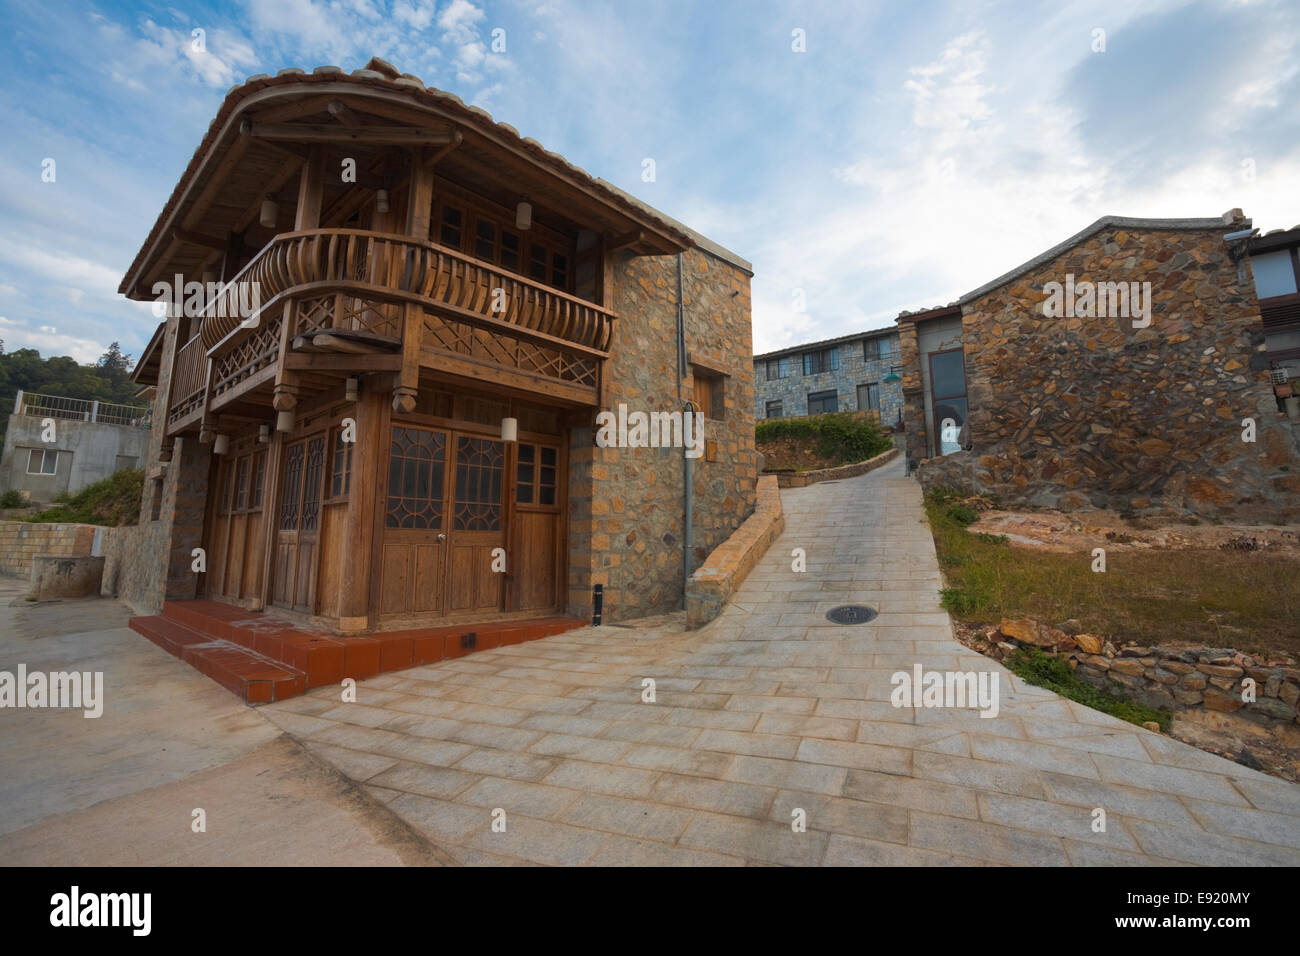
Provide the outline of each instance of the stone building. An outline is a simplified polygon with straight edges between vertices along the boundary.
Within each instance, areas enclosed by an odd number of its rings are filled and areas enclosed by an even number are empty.
[[[149,440],[149,408],[18,391],[13,413],[9,418],[0,459],[0,491],[16,490],[26,492],[33,502],[48,503],[58,494],[74,493],[121,470],[143,467]]]
[[[897,331],[888,328],[795,346],[754,357],[755,419],[791,417],[840,411],[876,411],[884,425],[891,426],[900,421],[903,403],[900,372],[900,346]]]
[[[754,510],[757,459],[753,435],[749,263],[457,99],[377,59],[351,74],[332,66],[255,76],[230,91],[122,282],[121,293],[141,301],[171,294],[168,318],[141,362],[135,380],[157,392],[141,526],[120,562],[119,593],[141,609],[199,596],[348,635],[463,623],[592,616],[594,586],[602,587],[605,621],[681,607],[685,576]],[[598,414],[621,409],[631,414],[699,412],[704,424],[699,449],[599,445]],[[204,549],[205,569],[194,571],[195,548]]]
[[[1282,522],[1300,519],[1300,426],[1280,411],[1269,381],[1265,330],[1250,267],[1250,221],[1236,209],[1218,218],[1157,220],[1103,217],[1085,230],[945,307],[900,317],[907,450],[923,483],[961,485],[998,495],[1006,505],[1074,509],[1092,506],[1140,514],[1199,515],[1213,519]]]

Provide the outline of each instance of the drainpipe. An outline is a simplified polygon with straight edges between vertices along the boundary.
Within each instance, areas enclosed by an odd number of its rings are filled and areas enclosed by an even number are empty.
[[[689,449],[683,446],[684,514],[683,557],[683,608],[686,607],[688,583],[692,572],[691,561],[693,546],[693,460],[687,454]],[[680,251],[677,257],[677,348],[678,358],[677,393],[683,416],[694,413],[693,402],[683,400],[681,384],[687,369],[687,360],[684,322],[683,255]],[[685,434],[685,419],[682,426]]]

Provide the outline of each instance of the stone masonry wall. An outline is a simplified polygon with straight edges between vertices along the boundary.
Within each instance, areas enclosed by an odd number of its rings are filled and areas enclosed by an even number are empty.
[[[900,382],[885,382],[892,368],[902,361],[897,346],[890,354],[874,360],[864,359],[864,338],[878,338],[883,349],[886,341],[896,341],[896,334],[891,333],[881,336],[867,336],[829,347],[839,350],[839,370],[808,376],[803,375],[802,352],[789,355],[790,375],[769,381],[766,376],[766,361],[761,359],[754,363],[755,397],[754,407],[756,419],[762,421],[766,416],[766,402],[780,400],[783,404],[783,417],[807,416],[807,395],[812,392],[836,390],[840,411],[859,411],[857,395],[857,386],[874,382],[879,385],[881,422],[889,427],[898,421],[903,404],[903,393]]]
[[[191,570],[192,549],[201,545],[211,446],[201,445],[195,437],[176,438],[169,463],[160,461],[168,412],[167,403],[178,325],[176,318],[167,319],[145,474],[139,524],[131,529],[118,529],[107,539],[104,593],[119,597],[141,614],[159,613],[164,600],[196,597],[197,577]],[[152,519],[155,488],[160,496],[159,518]]]
[[[973,484],[977,490],[998,495],[1005,505],[1073,509],[1091,506],[1141,514],[1193,514],[1213,518],[1283,522],[1300,519],[1300,444],[1296,431],[1277,410],[1264,370],[1251,360],[1263,346],[1261,319],[1249,271],[1242,282],[1221,235],[1237,226],[1213,230],[1107,228],[1032,271],[964,305],[962,318],[973,450],[925,462],[918,473],[924,483]],[[1067,273],[1079,281],[1150,281],[1154,300],[1149,328],[1134,328],[1131,318],[1047,318],[1042,311],[1045,282],[1065,282]],[[1246,417],[1256,421],[1256,442],[1241,439]]]
[[[569,588],[568,613],[589,617],[593,584],[604,585],[605,621],[669,611],[683,607],[684,456],[681,448],[595,448],[592,428],[573,428],[570,451]],[[748,272],[697,248],[683,254],[683,280],[688,361],[724,374],[724,419],[705,421],[705,439],[716,444],[713,459],[694,458],[694,567],[733,532],[754,508],[758,464],[754,441],[750,278]],[[679,409],[676,347],[677,257],[634,257],[624,254],[614,262],[614,309],[618,316],[611,347],[607,411],[626,403],[629,411],[670,411]],[[699,399],[690,373],[682,383],[682,399]]]
[[[96,526],[84,524],[62,523],[33,523],[3,520],[0,524],[0,572],[25,578],[30,574],[33,557],[44,555],[68,557],[90,555]]]

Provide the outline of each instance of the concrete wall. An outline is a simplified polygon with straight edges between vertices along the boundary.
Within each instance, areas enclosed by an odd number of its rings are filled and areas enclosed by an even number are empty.
[[[891,332],[883,336],[865,336],[827,347],[839,350],[839,370],[807,376],[803,374],[802,351],[789,355],[790,373],[787,377],[769,380],[766,376],[766,358],[754,361],[755,398],[754,413],[757,420],[766,419],[766,406],[769,401],[782,401],[784,418],[808,415],[807,398],[808,393],[834,390],[838,393],[839,411],[867,410],[858,408],[857,387],[873,382],[879,385],[881,422],[890,427],[899,420],[903,404],[901,382],[885,382],[891,368],[902,362],[896,343],[891,357],[870,360],[864,359],[864,341],[868,338],[879,338],[882,349],[886,341],[898,342],[898,333]]]
[[[0,490],[20,489],[28,491],[36,502],[49,502],[55,495],[65,492],[74,493],[84,487],[109,476],[118,470],[118,456],[134,458],[134,467],[143,467],[151,433],[145,428],[55,418],[55,442],[42,442],[43,418],[29,415],[10,415],[0,461]],[[29,449],[58,450],[59,458],[56,475],[48,476],[27,474]]]
[[[593,427],[576,427],[570,432],[569,614],[589,616],[593,584],[605,586],[605,621],[681,609],[684,587],[684,492],[683,451],[679,448],[596,448]],[[708,252],[695,248],[682,255],[687,351],[691,362],[723,374],[723,418],[706,421],[705,439],[716,443],[715,460],[693,460],[694,509],[692,571],[754,510],[757,476],[757,455],[754,442],[750,273]],[[676,370],[677,256],[633,257],[623,253],[613,265],[614,309],[618,316],[611,347],[607,396],[609,411],[625,402],[629,410],[670,411],[680,408]],[[682,398],[697,400],[705,384],[689,374],[682,382]]]
[[[1227,223],[1220,228],[1105,228],[1009,282],[964,303],[962,321],[973,450],[925,462],[918,473],[924,483],[972,484],[1013,507],[1108,508],[1140,514],[1198,515],[1212,519],[1282,522],[1300,520],[1300,429],[1279,412],[1268,381],[1261,318],[1248,271],[1230,260],[1222,235],[1240,226]],[[1153,308],[1149,327],[1135,329],[1131,318],[1046,317],[1042,309],[1046,282],[1064,282],[1068,273],[1078,282],[1151,282]],[[1243,441],[1243,419],[1255,421],[1255,442]],[[909,448],[919,404],[909,404]]]

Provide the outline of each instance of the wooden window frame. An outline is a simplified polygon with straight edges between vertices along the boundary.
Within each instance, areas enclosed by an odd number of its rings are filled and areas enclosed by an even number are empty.
[[[815,392],[811,392],[807,393],[808,415],[838,413],[839,409],[839,397],[837,389],[826,389]],[[835,407],[831,412],[823,411],[813,412],[811,406],[815,398],[820,401],[824,401],[826,395],[834,395]]]

